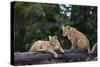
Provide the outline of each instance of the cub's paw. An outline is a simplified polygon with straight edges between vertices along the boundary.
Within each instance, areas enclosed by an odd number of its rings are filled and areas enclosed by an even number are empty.
[[[64,53],[64,50],[61,50],[61,53]]]
[[[58,58],[58,55],[54,55],[54,58]]]

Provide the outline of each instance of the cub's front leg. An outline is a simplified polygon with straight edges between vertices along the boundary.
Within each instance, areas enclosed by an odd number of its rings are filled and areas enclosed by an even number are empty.
[[[64,53],[64,51],[62,47],[59,48],[61,49],[59,49],[61,53]]]
[[[34,51],[44,52],[47,50],[45,49],[37,49]]]
[[[70,49],[75,49],[76,46],[73,40],[71,40],[71,43],[72,45]]]
[[[58,54],[52,49],[50,48],[46,51],[54,55],[55,58],[59,57],[58,56]]]

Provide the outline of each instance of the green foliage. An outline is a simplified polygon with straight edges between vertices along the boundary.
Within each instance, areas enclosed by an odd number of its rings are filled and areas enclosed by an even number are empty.
[[[15,51],[28,51],[31,46],[35,41],[40,40],[48,40],[48,36],[51,35],[51,36],[56,35],[57,35],[62,47],[65,49],[66,49],[70,48],[71,44],[67,37],[63,37],[62,34],[61,25],[69,25],[73,26],[78,29],[78,30],[82,32],[89,38],[91,45],[91,46],[95,43],[97,42],[97,7],[93,6],[83,6],[71,5],[67,6],[62,4],[54,4],[38,3],[22,2],[15,2],[14,9],[14,28],[15,26],[14,31],[15,48]],[[70,13],[71,13],[70,15],[66,15]]]

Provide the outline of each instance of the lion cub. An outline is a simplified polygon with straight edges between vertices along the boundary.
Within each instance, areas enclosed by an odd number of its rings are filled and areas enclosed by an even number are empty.
[[[76,29],[70,26],[62,26],[63,36],[68,36],[68,39],[71,41],[72,45],[71,49],[78,47],[79,48],[85,50],[85,49],[89,51],[87,52],[90,53],[90,45],[89,41],[86,36],[82,33],[80,32]]]
[[[31,51],[37,51],[48,52],[54,55],[55,59],[56,58],[58,57],[58,53],[57,55],[56,50],[58,50],[62,53],[64,53],[64,51],[60,45],[59,40],[58,42],[57,36],[49,36],[49,41],[44,41],[40,40],[35,42],[32,46],[29,51],[33,52]]]

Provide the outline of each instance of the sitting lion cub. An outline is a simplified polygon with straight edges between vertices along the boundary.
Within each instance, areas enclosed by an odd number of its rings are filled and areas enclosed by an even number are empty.
[[[35,42],[32,46],[29,51],[33,52],[31,51],[37,51],[48,52],[54,55],[55,59],[56,58],[58,57],[58,53],[57,55],[56,50],[58,50],[62,53],[64,53],[64,51],[60,45],[59,40],[58,42],[57,36],[51,36],[53,37],[49,36],[49,41],[44,41],[40,40]]]
[[[79,48],[85,50],[85,49],[89,51],[87,52],[90,53],[90,45],[89,41],[85,35],[74,28],[70,26],[62,26],[63,34],[63,36],[68,36],[68,39],[71,41],[72,45],[71,49],[78,47]]]

